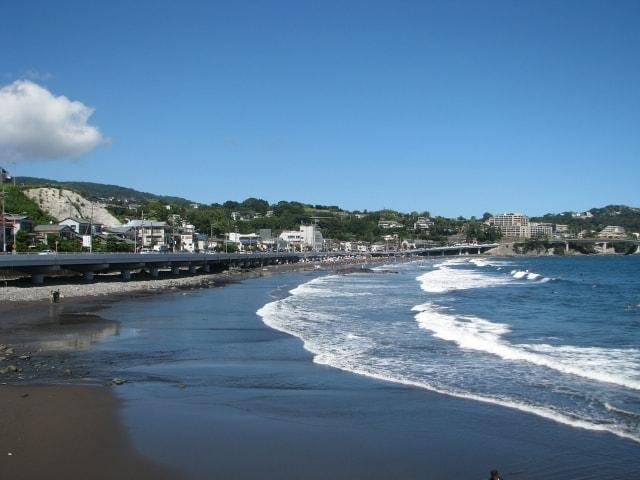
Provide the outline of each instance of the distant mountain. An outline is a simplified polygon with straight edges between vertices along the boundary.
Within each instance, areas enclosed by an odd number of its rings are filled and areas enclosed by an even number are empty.
[[[141,192],[134,189],[115,185],[77,181],[60,181],[35,177],[16,177],[16,184],[23,187],[56,187],[69,189],[79,193],[83,196],[92,199],[107,199],[112,197],[122,200],[126,200],[131,203],[137,203],[151,200],[155,200],[176,205],[186,206],[194,202],[187,199],[179,197],[158,195],[146,192]]]
[[[640,208],[626,206],[624,205],[610,205],[600,208],[592,208],[578,217],[575,216],[576,212],[548,213],[541,217],[531,217],[532,221],[571,225],[582,228],[590,228],[595,230],[599,230],[609,225],[621,226],[629,231],[636,232],[640,232]],[[591,216],[583,215],[588,212]]]

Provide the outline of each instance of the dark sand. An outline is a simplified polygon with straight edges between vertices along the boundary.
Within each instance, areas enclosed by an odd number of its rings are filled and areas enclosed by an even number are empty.
[[[75,386],[12,386],[2,385],[0,389],[0,464],[0,478],[5,479],[164,479],[179,478],[178,473],[157,466],[134,450],[119,420],[119,402],[107,387]]]

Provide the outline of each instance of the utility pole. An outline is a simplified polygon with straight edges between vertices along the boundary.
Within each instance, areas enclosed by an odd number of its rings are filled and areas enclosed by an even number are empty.
[[[2,205],[2,227],[3,247],[3,253],[6,253],[6,231],[5,208],[5,197],[4,178],[4,174],[1,175],[0,181],[2,184],[2,191],[0,196]]]
[[[90,238],[89,245],[89,252],[92,253],[92,244],[93,224],[93,201],[91,201],[91,211],[89,227],[89,234]]]
[[[2,190],[0,194],[1,201],[2,205],[2,227],[3,247],[2,252],[6,254],[6,230],[5,207],[5,198],[6,194],[4,185],[9,173],[1,167],[0,168],[0,182],[2,185]]]

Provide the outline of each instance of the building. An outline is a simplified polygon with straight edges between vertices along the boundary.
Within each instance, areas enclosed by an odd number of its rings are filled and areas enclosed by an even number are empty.
[[[0,224],[4,226],[4,228],[0,227],[0,252],[6,245],[13,244],[13,240],[16,234],[21,230],[30,232],[33,227],[33,222],[24,215],[16,215],[6,213],[3,218],[0,214]]]
[[[402,224],[394,220],[380,219],[378,222],[378,228],[385,229],[392,229],[403,228]]]
[[[277,243],[277,250],[301,251],[303,249],[304,239],[302,232],[293,230],[285,230],[279,235]]]
[[[416,221],[413,226],[413,230],[416,231],[427,231],[432,227],[434,226],[434,221],[427,217],[418,217]]]
[[[124,227],[133,227],[135,232],[135,240],[138,248],[148,248],[159,247],[157,248],[167,247],[167,237],[170,227],[164,222],[149,220],[141,220],[135,219],[128,222]]]
[[[317,225],[313,224],[314,225],[300,225],[300,232],[302,233],[304,246],[314,251],[322,250],[323,244],[323,237]]]
[[[261,244],[260,239],[260,235],[253,233],[245,234],[234,232],[228,234],[227,238],[229,242],[234,243],[240,251],[243,251],[252,248],[259,248]]]
[[[499,215],[493,216],[488,219],[486,223],[499,228],[504,238],[531,238],[531,228],[529,223],[529,219],[526,215],[519,213],[505,213]]]
[[[91,220],[74,217],[68,217],[59,223],[59,225],[66,225],[70,227],[75,232],[79,235],[90,235],[100,233],[102,230],[103,225],[99,223],[93,222]]]
[[[553,224],[549,223],[540,223],[530,222],[530,233],[531,237],[538,237],[542,236],[547,237],[551,237],[554,231]]]
[[[50,235],[58,238],[71,239],[77,236],[77,233],[72,228],[67,225],[51,224],[44,224],[40,225],[36,225],[33,230],[35,241],[47,244],[47,239]]]
[[[609,239],[626,239],[626,231],[624,227],[618,226],[608,226],[601,230],[598,234],[598,238]]]
[[[102,233],[107,235],[112,235],[121,240],[127,240],[134,241],[136,236],[135,228],[131,226],[124,226],[122,227],[104,227]]]

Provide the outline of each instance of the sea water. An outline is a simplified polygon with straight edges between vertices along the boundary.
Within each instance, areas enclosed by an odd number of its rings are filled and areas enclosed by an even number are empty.
[[[290,295],[265,305],[257,311],[268,326],[300,338],[316,363],[383,380],[411,385],[444,394],[516,409],[573,427],[606,432],[640,443],[640,256],[552,257],[477,258],[455,257],[375,267],[375,272],[321,275],[291,290]]]

